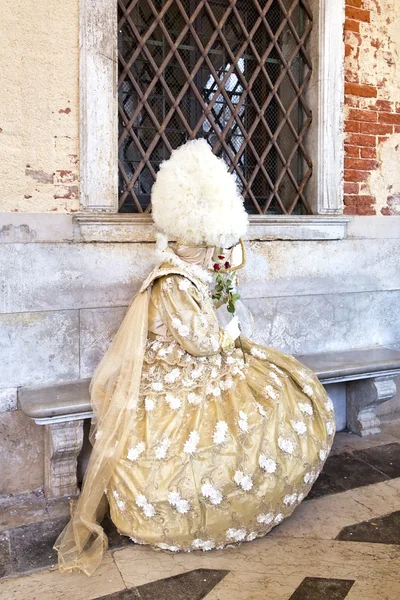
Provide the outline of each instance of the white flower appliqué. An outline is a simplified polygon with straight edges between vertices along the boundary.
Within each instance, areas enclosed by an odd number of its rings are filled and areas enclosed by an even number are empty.
[[[183,451],[188,454],[193,454],[197,451],[197,447],[200,439],[200,437],[197,431],[192,431],[189,435],[188,439],[185,443]]]
[[[152,386],[153,391],[157,392],[161,392],[163,389],[163,383],[161,382],[153,382],[151,388]]]
[[[145,410],[148,412],[150,412],[155,409],[155,403],[153,399],[148,397],[146,397],[144,402]]]
[[[284,504],[287,505],[291,506],[295,504],[297,499],[297,493],[293,493],[292,495],[286,495],[284,498]]]
[[[166,401],[172,410],[178,410],[181,406],[182,403],[181,402],[180,398],[176,397],[171,394],[167,394],[165,398]]]
[[[293,421],[292,419],[291,424],[292,426],[298,435],[302,435],[306,433],[307,431],[307,427],[304,421]]]
[[[330,397],[328,397],[325,403],[325,407],[328,412],[334,412],[334,405]]]
[[[246,536],[246,529],[244,528],[239,529],[229,528],[226,534],[227,535],[227,539],[237,542],[244,540]]]
[[[189,512],[190,506],[189,502],[181,497],[179,493],[180,492],[170,492],[168,496],[168,502],[176,509],[178,513],[183,514],[187,514],[185,513]]]
[[[136,461],[145,450],[145,444],[144,442],[140,442],[134,447],[130,448],[128,452],[127,457],[130,461]]]
[[[260,454],[259,457],[259,466],[268,473],[270,474],[275,473],[276,469],[277,469],[277,465],[276,461],[271,458],[268,457],[264,454]]]
[[[249,491],[253,488],[253,483],[252,479],[249,475],[245,475],[242,471],[236,471],[234,478],[235,483],[241,487],[244,491]]]
[[[278,445],[280,449],[284,452],[288,454],[293,454],[297,447],[297,445],[289,439],[287,438],[279,437],[278,440]]]
[[[265,391],[267,395],[268,396],[274,400],[277,400],[278,397],[276,392],[274,388],[270,385],[268,385],[265,387]]]
[[[303,392],[308,396],[312,398],[313,396],[313,390],[311,386],[307,384],[303,388]]]
[[[326,430],[327,432],[330,436],[334,434],[335,430],[335,425],[332,421],[328,421],[326,424]]]
[[[267,360],[267,356],[265,353],[254,347],[252,348],[251,348],[250,352],[253,357],[263,360]]]
[[[157,460],[163,460],[166,456],[168,450],[171,444],[171,441],[166,437],[156,445],[155,454]]]
[[[276,384],[279,387],[283,387],[283,384],[281,380],[275,372],[270,372],[270,376]]]
[[[266,411],[260,403],[256,403],[257,408],[260,415],[264,417],[268,417],[268,415]]]
[[[321,461],[325,461],[328,453],[326,449],[321,449],[319,452],[319,456]]]
[[[207,540],[203,540],[196,538],[192,543],[192,547],[195,549],[202,549],[200,550],[207,551],[211,550],[215,547],[215,543],[212,539]]]
[[[240,430],[246,433],[249,431],[248,418],[247,414],[242,411],[239,411],[239,418],[238,423]]]
[[[258,523],[268,525],[272,523],[274,519],[274,515],[271,511],[270,513],[262,514],[258,515],[257,517],[257,521]]]
[[[194,405],[198,405],[201,403],[202,397],[201,395],[192,392],[188,394],[188,401],[189,403]]]
[[[223,497],[222,493],[218,490],[211,484],[203,484],[201,489],[202,495],[210,500],[211,504],[215,505],[219,505],[222,501]]]
[[[226,422],[224,421],[220,421],[216,423],[215,430],[214,429],[213,439],[214,443],[218,445],[223,444],[226,440],[226,438],[228,430],[228,426]]]
[[[163,550],[167,550],[173,552],[177,552],[180,550],[180,546],[173,545],[169,545],[165,543],[159,543],[158,542],[157,547]]]
[[[140,507],[145,515],[146,516],[150,518],[154,517],[156,513],[156,511],[153,505],[147,501],[146,495],[142,494],[138,494],[135,500],[138,507]]]
[[[191,285],[191,281],[189,279],[183,278],[179,280],[178,286],[179,290],[183,291],[187,291]]]
[[[176,368],[175,368],[164,376],[164,378],[165,382],[170,383],[174,383],[180,376],[180,369]]]
[[[298,406],[301,412],[308,415],[308,416],[312,416],[313,414],[313,408],[311,404],[305,403],[300,403],[302,402],[298,403]]]

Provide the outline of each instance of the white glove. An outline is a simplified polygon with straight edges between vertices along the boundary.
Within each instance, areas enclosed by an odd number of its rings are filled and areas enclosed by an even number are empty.
[[[240,336],[239,320],[237,316],[234,316],[225,328],[225,330],[232,339],[235,340]]]

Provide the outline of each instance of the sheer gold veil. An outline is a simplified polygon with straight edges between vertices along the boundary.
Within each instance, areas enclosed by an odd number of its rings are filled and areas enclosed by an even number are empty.
[[[83,483],[82,492],[72,512],[71,520],[56,541],[54,547],[58,553],[59,567],[61,571],[81,571],[90,576],[100,563],[108,545],[106,534],[100,524],[108,507],[105,492],[125,445],[129,433],[135,426],[137,415],[135,408],[138,402],[142,368],[148,330],[148,313],[149,291],[144,289],[135,297],[114,340],[96,370],[91,383],[90,390],[94,414],[90,437],[94,444]]]

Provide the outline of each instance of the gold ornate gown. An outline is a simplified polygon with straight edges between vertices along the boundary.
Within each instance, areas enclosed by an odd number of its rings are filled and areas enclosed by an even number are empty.
[[[219,326],[208,286],[194,275],[171,264],[164,264],[143,283],[142,292],[149,289],[148,332],[134,424],[106,489],[112,519],[119,531],[137,542],[172,551],[208,550],[236,542],[249,541],[266,534],[291,513],[307,494],[318,476],[330,450],[335,430],[332,402],[314,374],[292,357],[243,338],[246,362],[241,351]]]

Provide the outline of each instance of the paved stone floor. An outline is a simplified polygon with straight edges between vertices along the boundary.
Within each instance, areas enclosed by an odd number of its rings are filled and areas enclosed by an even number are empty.
[[[68,517],[65,503],[49,503],[39,494],[22,497],[0,507],[0,600],[154,600],[290,600],[400,600],[400,422],[384,426],[384,432],[376,436],[362,439],[347,433],[338,433],[333,451],[309,498],[300,505],[292,517],[273,530],[267,537],[222,551],[212,551],[207,553],[169,554],[134,545],[120,536],[108,522],[111,548],[98,571],[90,578],[77,574],[60,574],[53,565],[55,560],[52,543]]]

